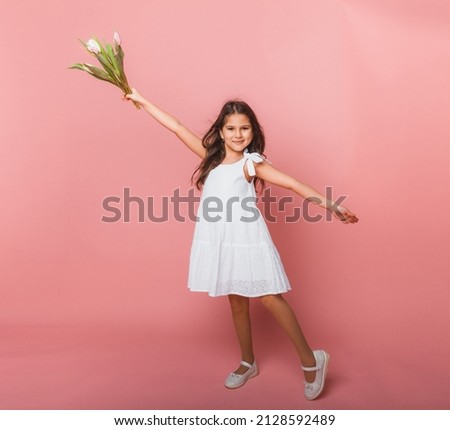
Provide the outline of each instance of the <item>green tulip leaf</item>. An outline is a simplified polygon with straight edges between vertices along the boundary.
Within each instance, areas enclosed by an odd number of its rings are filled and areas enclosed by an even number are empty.
[[[118,76],[119,75],[120,77],[120,70],[115,57],[113,50],[111,45],[107,44],[105,48],[106,50],[107,58],[109,62],[114,69]]]
[[[70,69],[76,69],[84,71],[87,71],[85,65],[81,63],[76,63],[68,67]]]
[[[117,53],[117,58],[122,70],[124,70],[124,52],[121,46],[118,46]]]
[[[107,81],[111,83],[116,84],[115,82],[107,73],[100,69],[94,66],[89,65],[85,64],[86,68],[88,68],[90,73],[95,77],[102,80]]]

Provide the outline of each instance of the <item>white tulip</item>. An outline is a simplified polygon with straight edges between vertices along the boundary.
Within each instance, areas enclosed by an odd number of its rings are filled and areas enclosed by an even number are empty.
[[[113,37],[115,42],[119,47],[121,44],[121,39],[118,33],[116,32],[114,32],[114,36]]]
[[[87,43],[86,42],[87,48],[91,53],[98,54],[102,51],[101,50],[100,46],[94,39],[90,39]]]

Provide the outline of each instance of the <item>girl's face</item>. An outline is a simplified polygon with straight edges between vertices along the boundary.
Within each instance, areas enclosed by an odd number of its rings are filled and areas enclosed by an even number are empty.
[[[220,132],[221,139],[224,139],[225,148],[227,153],[231,150],[231,152],[241,152],[251,143],[253,136],[253,130],[249,118],[244,114],[231,114],[226,119],[225,123]]]

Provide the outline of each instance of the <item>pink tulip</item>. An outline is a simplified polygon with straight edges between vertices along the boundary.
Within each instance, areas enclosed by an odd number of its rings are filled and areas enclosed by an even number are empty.
[[[121,44],[121,39],[118,33],[116,32],[114,32],[114,36],[113,37],[115,42],[119,47]]]
[[[86,44],[89,51],[94,54],[99,54],[101,51],[100,45],[93,39],[90,39]]]

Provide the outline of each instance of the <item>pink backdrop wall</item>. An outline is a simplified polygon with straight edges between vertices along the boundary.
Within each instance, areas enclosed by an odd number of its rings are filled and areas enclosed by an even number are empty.
[[[66,2],[9,2],[1,6],[0,31],[2,50],[0,119],[1,163],[0,321],[2,330],[0,407],[4,409],[297,409],[447,408],[450,396],[448,286],[448,181],[449,138],[450,6],[446,1],[237,1],[182,0]],[[230,392],[222,388],[223,379],[239,360],[226,298],[214,299],[186,290],[188,260],[194,222],[139,223],[135,210],[130,223],[102,223],[104,197],[122,194],[127,186],[136,197],[154,196],[158,205],[178,187],[184,196],[191,187],[189,179],[199,160],[169,132],[122,100],[120,90],[67,67],[74,62],[93,62],[77,40],[94,36],[111,41],[113,30],[122,35],[130,84],[199,134],[204,133],[226,99],[239,96],[254,108],[267,134],[267,155],[277,168],[323,192],[332,185],[334,195],[349,195],[345,203],[361,220],[356,226],[327,221],[268,224],[294,289],[286,297],[293,306],[313,347],[327,347],[333,358],[326,395],[312,405],[304,400],[295,350],[257,300],[253,304],[256,351],[262,374],[242,389]],[[273,195],[293,195],[273,186]]]

